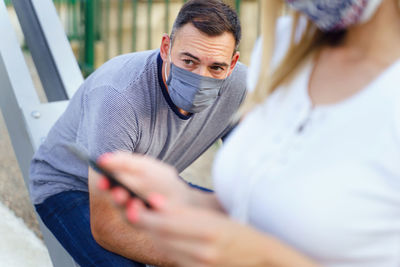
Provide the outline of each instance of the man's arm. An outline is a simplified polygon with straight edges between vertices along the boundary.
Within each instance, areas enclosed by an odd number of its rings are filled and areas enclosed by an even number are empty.
[[[134,151],[137,140],[137,128],[138,130],[136,111],[124,95],[114,88],[110,86],[103,86],[92,88],[84,99],[83,104],[84,111],[81,124],[85,127],[86,131],[84,136],[87,136],[88,152],[92,158],[97,158],[104,153],[121,150],[126,151]],[[92,234],[95,240],[104,248],[115,253],[136,261],[161,266],[172,266],[168,260],[166,255],[161,255],[155,248],[148,235],[126,222],[121,214],[121,210],[116,207],[107,195],[97,189],[97,182],[100,177],[96,172],[89,168],[88,177],[90,201],[90,219]]]
[[[90,214],[91,228],[94,239],[104,248],[115,253],[138,262],[160,266],[174,266],[173,262],[165,255],[158,250],[150,237],[148,233],[141,231],[130,224],[121,216],[121,210],[114,205],[109,195],[98,190],[96,185],[100,176],[89,167],[89,182],[90,204]]]

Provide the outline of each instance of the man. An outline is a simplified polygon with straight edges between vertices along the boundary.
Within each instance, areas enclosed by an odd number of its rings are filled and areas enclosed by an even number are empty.
[[[100,176],[68,151],[65,146],[72,143],[86,150],[94,158],[111,151],[122,150],[154,156],[176,167],[180,173],[217,140],[231,130],[231,118],[244,98],[246,68],[238,62],[239,54],[236,50],[240,42],[241,30],[237,14],[220,0],[191,0],[182,7],[174,24],[171,36],[163,35],[160,50],[141,52],[120,56],[107,62],[87,79],[71,100],[67,109],[54,126],[32,160],[30,189],[32,200],[43,221],[80,266],[145,266],[136,262],[164,266],[173,266],[173,260],[158,252],[150,237],[129,225],[121,218],[119,212],[108,198],[96,190],[95,184]]]

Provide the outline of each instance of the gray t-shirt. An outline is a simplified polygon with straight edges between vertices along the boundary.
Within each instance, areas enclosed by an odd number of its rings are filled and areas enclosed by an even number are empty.
[[[70,101],[68,108],[51,129],[46,139],[35,154],[30,167],[30,194],[34,204],[40,204],[48,197],[64,191],[75,190],[88,191],[88,166],[77,158],[64,146],[73,143],[88,151],[91,156],[95,158],[106,152],[121,150],[150,155],[175,166],[180,173],[218,139],[230,130],[231,117],[238,108],[245,95],[246,67],[239,63],[224,83],[220,95],[214,104],[201,112],[187,116],[181,115],[171,100],[162,81],[161,69],[162,61],[158,49],[119,56],[107,62],[89,77],[83,84]]]

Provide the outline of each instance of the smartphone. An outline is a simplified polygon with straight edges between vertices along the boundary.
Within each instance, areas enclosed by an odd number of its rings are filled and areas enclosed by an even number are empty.
[[[76,146],[72,144],[66,146],[70,152],[71,152],[75,155],[81,160],[85,162],[97,172],[105,176],[108,180],[111,188],[118,186],[123,188],[129,193],[131,197],[140,199],[144,204],[147,208],[151,208],[151,206],[145,198],[136,193],[120,182],[114,177],[114,175],[97,164],[96,160],[92,159],[87,153],[80,149]]]

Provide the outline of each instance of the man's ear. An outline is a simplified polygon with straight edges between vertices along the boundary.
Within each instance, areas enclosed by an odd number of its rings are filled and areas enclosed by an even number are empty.
[[[160,55],[163,61],[167,61],[168,59],[169,47],[171,44],[171,40],[168,34],[164,34],[162,38],[160,49]]]
[[[231,75],[231,74],[235,67],[239,59],[240,55],[240,53],[239,52],[235,52],[235,53],[232,58],[231,64],[229,68],[228,76]]]

